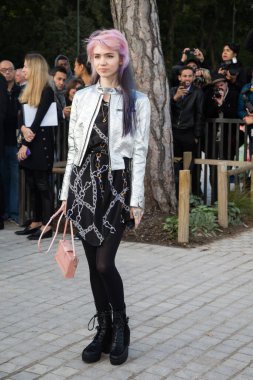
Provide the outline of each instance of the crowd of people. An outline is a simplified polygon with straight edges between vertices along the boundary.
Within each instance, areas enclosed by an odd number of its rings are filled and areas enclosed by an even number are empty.
[[[41,89],[40,88],[41,84],[46,85],[45,80],[47,81],[48,90],[51,93],[49,101],[55,101],[57,106],[58,127],[51,129],[52,134],[50,147],[44,143],[49,141],[48,136],[44,137],[39,141],[37,132],[35,142],[38,141],[38,146],[35,150],[38,152],[38,147],[43,147],[41,143],[45,144],[44,148],[50,155],[50,165],[47,166],[47,171],[51,170],[54,160],[66,159],[68,124],[70,116],[71,106],[75,92],[90,84],[90,77],[91,71],[90,64],[87,63],[87,55],[84,53],[77,56],[73,75],[68,58],[64,55],[58,55],[55,60],[55,65],[50,71],[48,76],[48,66],[46,61],[38,61],[40,66],[32,68],[29,79],[25,62],[24,67],[15,69],[13,62],[7,59],[0,62],[0,100],[1,104],[0,113],[0,142],[1,146],[0,153],[0,229],[4,229],[4,222],[6,219],[19,225],[19,181],[20,169],[25,167],[27,163],[31,164],[35,160],[36,169],[41,170],[42,160],[34,154],[25,161],[19,159],[18,154],[18,150],[19,144],[25,142],[19,139],[23,133],[22,127],[24,123],[22,111],[22,102],[26,103],[31,100],[34,107],[42,106],[42,116],[46,115],[43,109],[44,94],[33,103],[33,99]],[[36,223],[26,225],[24,231],[18,231],[20,234],[29,235],[37,230],[37,226],[42,225],[42,217],[38,215]],[[28,168],[26,168],[26,178],[33,195],[31,202],[34,206],[35,199],[41,205],[41,198],[34,189],[34,182],[29,181]],[[37,127],[31,126],[30,131],[35,131],[40,132],[39,124],[36,119]],[[28,63],[33,67],[34,57]],[[44,70],[44,82],[41,77],[42,73],[42,67]],[[27,89],[30,89],[28,96],[24,98]],[[64,133],[57,133],[60,127]],[[51,130],[45,130],[46,134]]]
[[[207,158],[233,160],[236,153],[236,146],[240,146],[244,141],[243,131],[236,132],[236,123],[230,128],[228,123],[224,123],[222,130],[218,128],[214,128],[210,125],[208,129],[205,128],[207,119],[241,119],[249,138],[249,150],[251,155],[253,150],[252,140],[253,120],[253,69],[245,69],[239,61],[239,46],[234,43],[226,43],[222,50],[219,66],[212,70],[206,65],[203,52],[197,48],[193,49],[183,48],[181,60],[172,68],[170,99],[171,115],[175,157],[182,157],[185,151],[191,152],[194,159],[197,153],[197,146],[200,144]],[[192,192],[199,196],[201,191],[199,182],[196,178],[195,169],[192,165]],[[178,177],[181,161],[175,161],[175,178],[178,192]],[[214,184],[214,201],[218,192]],[[237,142],[235,136],[239,136]]]
[[[203,52],[199,49],[184,48],[179,62],[172,67],[170,82],[170,104],[175,157],[182,157],[184,151],[192,151],[192,157],[196,157],[199,140],[206,138],[204,128],[206,119],[212,118],[241,119],[245,125],[248,136],[250,156],[253,154],[253,70],[249,71],[244,68],[239,59],[239,46],[234,43],[226,43],[221,54],[219,65],[213,70],[206,64]],[[24,68],[15,69],[14,64],[7,59],[0,62],[1,108],[0,123],[1,142],[0,177],[0,229],[4,229],[4,220],[8,219],[18,224],[19,220],[19,174],[22,163],[17,161],[17,137],[23,122],[22,117],[20,97],[29,82]],[[91,75],[91,66],[87,59],[87,53],[82,53],[77,56],[73,65],[73,74],[68,57],[62,54],[55,57],[54,66],[50,71],[48,85],[53,91],[54,100],[57,104],[58,128],[54,128],[54,144],[52,160],[66,160],[68,123],[70,117],[71,105],[76,91],[90,85]],[[220,150],[220,144],[213,143],[219,138],[213,135],[221,132],[208,128],[207,145],[203,148],[207,158],[234,159],[236,143],[235,138],[236,133],[234,125],[231,134],[231,140],[228,145],[227,135],[229,134],[228,126],[224,126],[222,148]],[[199,184],[197,180],[192,180],[192,191],[199,195]],[[178,185],[178,174],[181,167],[176,160],[175,169],[175,181]],[[29,224],[25,229],[24,234],[31,233]],[[195,171],[193,167],[193,179],[195,179]],[[240,134],[240,145],[243,139]],[[40,217],[37,225],[41,223]],[[61,133],[56,132],[61,128]]]

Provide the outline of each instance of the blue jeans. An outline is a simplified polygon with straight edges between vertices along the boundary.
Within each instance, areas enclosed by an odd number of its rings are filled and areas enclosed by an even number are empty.
[[[1,177],[3,182],[4,192],[4,214],[5,218],[9,218],[13,219],[18,222],[19,216],[19,166],[17,158],[17,152],[18,150],[16,146],[4,146],[4,154],[0,161],[0,165]]]

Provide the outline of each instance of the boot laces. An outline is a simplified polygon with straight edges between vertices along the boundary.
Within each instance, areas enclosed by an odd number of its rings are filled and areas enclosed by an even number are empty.
[[[98,316],[97,312],[90,320],[88,324],[88,330],[91,331],[95,328],[95,321]],[[90,328],[90,324],[93,323],[92,328]]]

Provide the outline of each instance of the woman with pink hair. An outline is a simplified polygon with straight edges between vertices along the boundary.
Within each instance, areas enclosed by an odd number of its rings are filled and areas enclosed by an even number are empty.
[[[89,363],[99,361],[102,353],[110,353],[110,362],[114,365],[122,364],[127,360],[130,337],[122,279],[115,265],[115,256],[126,226],[137,228],[142,217],[144,206],[144,178],[149,136],[150,116],[150,105],[147,96],[135,90],[133,78],[129,63],[129,51],[126,39],[117,29],[95,31],[87,41],[87,54],[92,70],[90,86],[78,91],[74,97],[71,110],[69,129],[69,148],[66,169],[61,192],[62,208],[76,227],[82,240],[89,267],[91,287],[97,312],[94,317],[98,320],[97,332],[91,343],[83,350],[82,357],[83,361]]]

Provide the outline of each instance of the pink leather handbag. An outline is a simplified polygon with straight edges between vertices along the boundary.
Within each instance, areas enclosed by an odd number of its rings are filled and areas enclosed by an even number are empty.
[[[63,239],[59,241],[56,254],[55,259],[63,274],[65,278],[73,278],[75,274],[78,263],[78,258],[75,252],[74,239],[72,222],[70,220],[71,240],[66,240],[66,232],[68,223],[68,219],[66,219],[63,235]],[[38,241],[38,248],[41,252],[41,241],[42,237],[45,232],[47,226],[51,224],[52,220],[62,211],[58,210],[51,218],[43,230]],[[48,253],[50,250],[58,233],[60,222],[65,212],[62,212],[57,223],[57,226],[55,234],[46,253]]]

